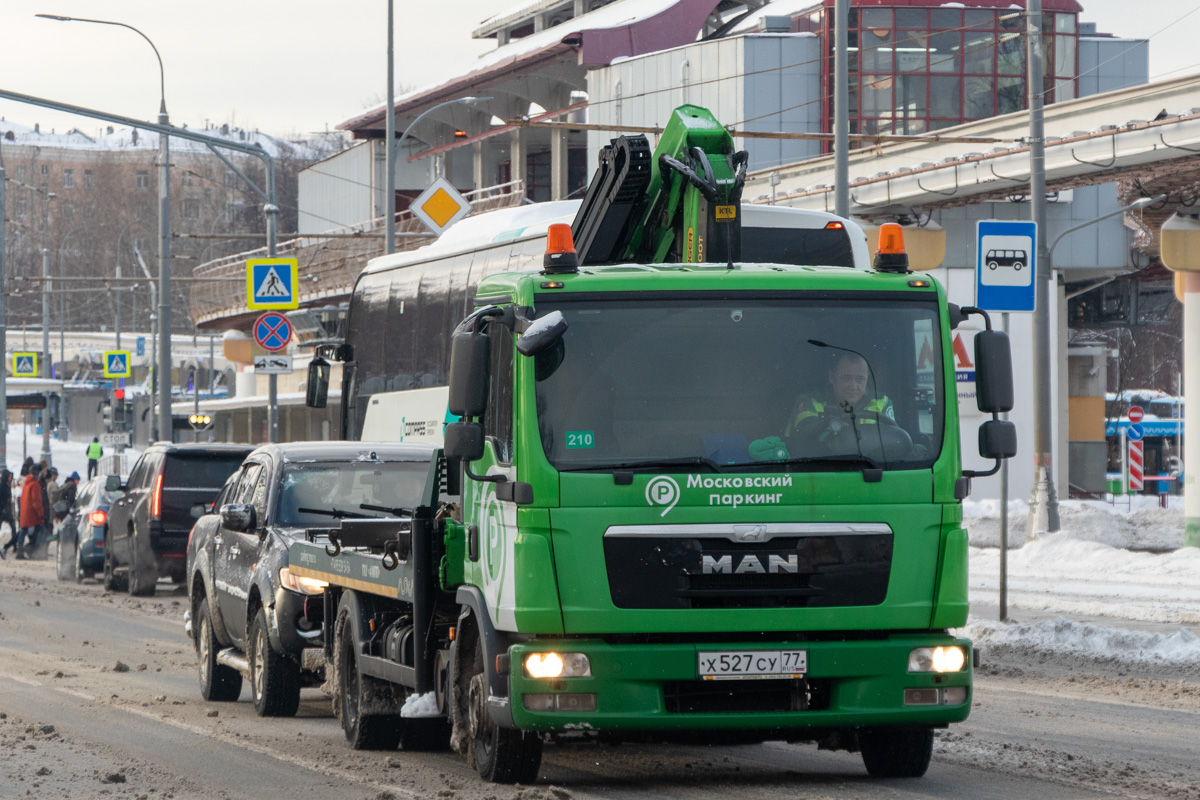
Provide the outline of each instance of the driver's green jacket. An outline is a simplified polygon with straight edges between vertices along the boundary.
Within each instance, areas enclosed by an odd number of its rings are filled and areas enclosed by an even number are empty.
[[[831,414],[837,414],[841,419],[849,416],[836,402],[820,400],[810,396],[800,401],[797,413],[784,429],[784,437],[791,437],[805,420],[816,418],[824,418]],[[887,395],[868,401],[863,407],[853,409],[858,425],[877,424],[881,415],[894,423],[894,408]],[[824,440],[831,432],[827,430],[818,435],[818,441]]]

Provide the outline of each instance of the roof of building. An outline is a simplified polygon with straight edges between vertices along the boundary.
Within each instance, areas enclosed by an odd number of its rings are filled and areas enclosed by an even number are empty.
[[[720,0],[618,0],[610,4],[561,24],[511,42],[483,55],[474,67],[441,83],[416,90],[394,99],[397,114],[417,112],[439,102],[485,91],[488,86],[514,73],[529,72],[548,63],[563,61],[584,67],[609,64],[616,59],[666,49],[694,41],[711,12],[720,4]],[[382,128],[387,104],[382,103],[336,126],[341,130],[360,131]]]

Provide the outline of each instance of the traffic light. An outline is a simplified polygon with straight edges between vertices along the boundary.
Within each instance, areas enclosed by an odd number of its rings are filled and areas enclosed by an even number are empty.
[[[113,396],[114,400],[121,401],[125,400],[125,389],[117,387],[113,391]]]
[[[110,402],[104,401],[101,406],[101,411],[106,432],[112,432],[112,428],[114,419],[114,410],[113,406]]]
[[[189,416],[189,423],[197,430],[203,430],[209,427],[212,423],[212,419],[210,415],[200,414],[193,414]]]

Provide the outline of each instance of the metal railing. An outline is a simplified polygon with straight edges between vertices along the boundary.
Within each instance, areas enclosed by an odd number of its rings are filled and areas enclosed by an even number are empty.
[[[296,257],[299,263],[299,301],[301,305],[333,303],[348,297],[359,274],[370,259],[383,254],[384,245],[382,234],[387,219],[379,217],[370,221],[278,243],[277,256]],[[194,270],[193,278],[218,279],[192,283],[190,305],[191,315],[196,325],[209,324],[221,319],[246,314],[245,263],[246,259],[268,256],[265,247],[204,263]],[[471,215],[517,206],[525,201],[524,182],[519,180],[467,192],[463,195],[472,204]],[[432,242],[435,238],[411,211],[407,210],[396,214],[396,252],[411,251]]]

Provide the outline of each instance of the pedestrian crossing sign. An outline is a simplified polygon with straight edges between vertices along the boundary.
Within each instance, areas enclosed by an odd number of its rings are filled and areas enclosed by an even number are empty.
[[[106,351],[104,354],[104,376],[107,378],[117,378],[130,377],[131,373],[131,368],[130,355],[129,351],[121,350],[119,351]]]
[[[247,305],[250,309],[261,310],[288,310],[298,308],[298,263],[296,258],[261,258],[246,260]]]
[[[34,352],[14,352],[13,357],[13,377],[38,377],[38,354]]]

